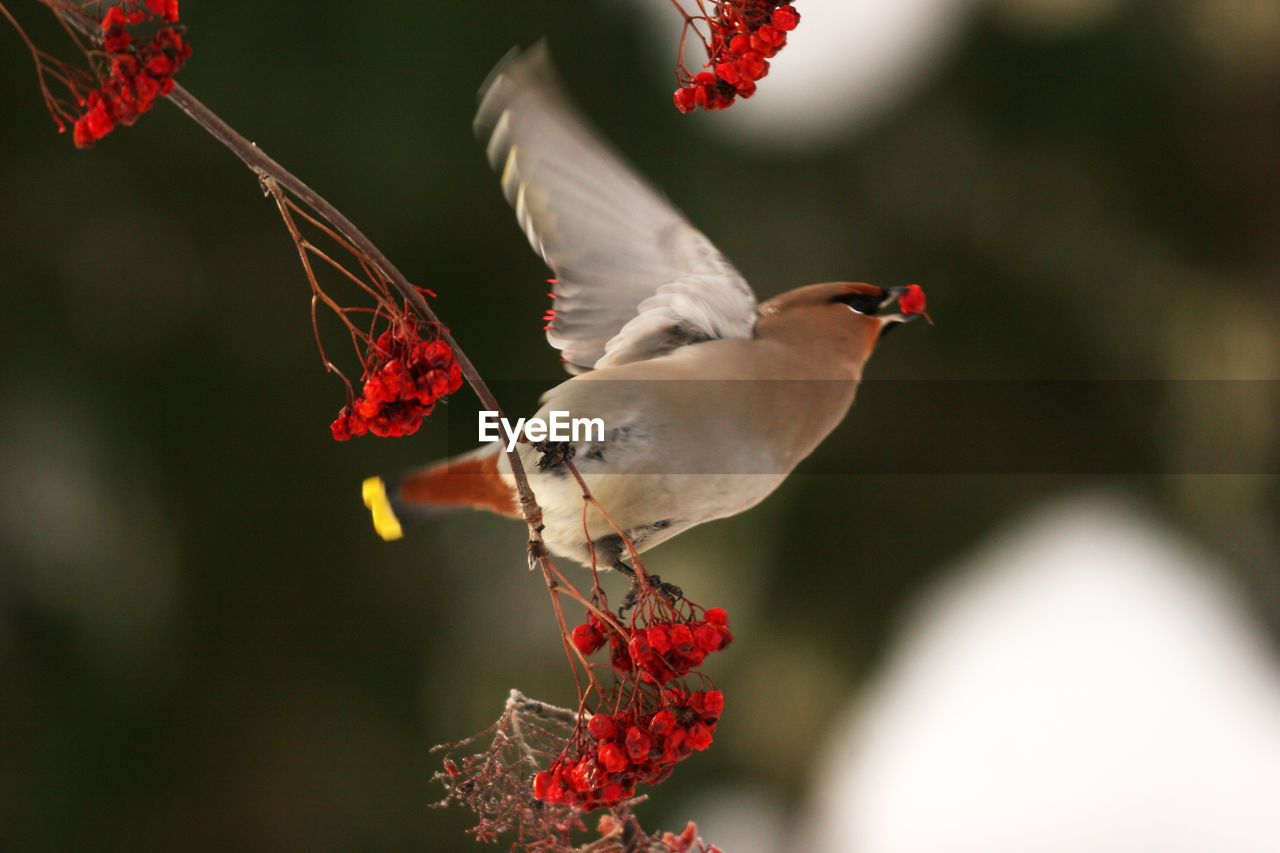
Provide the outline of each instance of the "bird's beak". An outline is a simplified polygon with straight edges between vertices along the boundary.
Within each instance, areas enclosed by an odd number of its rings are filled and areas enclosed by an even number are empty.
[[[884,321],[884,331],[895,325],[910,322],[922,316],[932,325],[932,320],[924,310],[925,303],[922,289],[917,285],[902,286],[885,290],[886,296],[879,306],[881,311],[897,306],[899,311],[891,314],[878,313],[877,316]]]
[[[889,308],[895,305],[902,296],[907,293],[907,287],[896,287],[885,290],[886,295],[885,299],[881,302],[879,307],[881,311]]]
[[[902,324],[908,323],[922,316],[932,324],[932,320],[924,310],[924,293],[918,285],[909,286],[886,289],[886,296],[879,306],[881,311],[895,307],[900,311],[887,314],[879,313],[875,316],[881,321],[879,337],[883,338],[888,332]]]

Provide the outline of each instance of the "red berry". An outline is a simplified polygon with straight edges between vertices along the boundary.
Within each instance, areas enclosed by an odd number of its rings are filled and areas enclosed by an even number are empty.
[[[112,6],[107,9],[100,23],[103,30],[110,30],[116,28],[122,28],[126,22],[126,17],[122,9],[118,6]]]
[[[781,30],[773,26],[766,24],[756,31],[755,36],[758,40],[774,48],[779,48],[785,44],[786,40],[786,34]]]
[[[589,731],[597,740],[604,741],[612,738],[617,728],[614,720],[610,715],[602,713],[597,713],[592,716],[587,725]]]
[[[575,763],[568,765],[565,769],[565,780],[569,788],[577,792],[585,792],[591,789],[593,770],[592,763],[586,758],[581,758]]]
[[[638,763],[647,759],[652,743],[650,735],[638,726],[632,726],[628,731],[625,741],[626,752],[631,759]]]
[[[331,431],[334,439],[338,441],[344,441],[349,440],[352,436],[352,431],[350,427],[350,420],[349,416],[344,414],[331,423]]]
[[[649,724],[650,731],[654,734],[661,735],[665,735],[671,732],[677,728],[677,722],[674,716],[670,711],[662,710],[655,714]]]
[[[580,624],[573,629],[571,636],[573,643],[583,655],[591,655],[604,644],[604,637],[595,627],[589,624]]]
[[[148,74],[158,78],[173,74],[177,69],[177,64],[173,58],[160,51],[150,51],[144,54],[144,66]]]
[[[647,631],[647,637],[649,645],[659,654],[665,654],[671,650],[671,642],[669,626],[661,624],[650,627]]]
[[[126,32],[122,27],[118,29],[108,30],[103,40],[103,49],[109,52],[117,52],[125,50],[132,40],[132,36]],[[118,9],[119,7],[112,6],[111,9]]]
[[[919,285],[913,284],[906,286],[905,291],[899,298],[898,302],[900,310],[905,314],[925,314],[926,300],[923,290]]]
[[[713,625],[704,623],[697,626],[693,632],[695,642],[699,649],[708,652],[719,650],[721,647],[721,635],[719,629]]]
[[[775,9],[771,17],[772,26],[781,31],[789,31],[795,29],[800,19],[800,15],[792,5],[788,4]]]
[[[688,655],[692,653],[696,647],[691,629],[687,624],[678,624],[671,627],[671,643],[674,650],[683,655]]]
[[[536,799],[546,802],[559,802],[559,797],[555,795],[557,786],[555,778],[551,772],[544,770],[536,774],[534,780],[534,795]],[[561,786],[559,791],[564,792]]]
[[[115,124],[109,103],[103,99],[98,92],[92,92],[89,97],[89,110],[75,122],[73,130],[73,140],[75,145],[79,147],[89,147],[112,130]]]
[[[663,756],[665,760],[671,763],[677,762],[688,756],[694,750],[688,734],[684,728],[675,726],[666,737],[663,747]]]
[[[738,70],[743,76],[751,80],[758,80],[767,74],[769,65],[761,53],[754,51],[749,51],[737,60]]]
[[[597,752],[597,756],[600,763],[610,774],[618,773],[625,769],[629,763],[626,753],[618,744],[610,742],[600,746]]]

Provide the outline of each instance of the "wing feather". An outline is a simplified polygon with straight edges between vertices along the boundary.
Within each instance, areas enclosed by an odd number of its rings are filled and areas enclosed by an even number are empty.
[[[513,52],[496,68],[483,90],[474,126],[481,135],[488,134],[486,154],[501,178],[502,189],[531,245],[555,273],[555,316],[547,332],[549,343],[561,350],[571,372],[654,357],[686,343],[725,337],[751,337],[758,316],[754,294],[733,265],[656,190],[634,172],[602,141],[566,100],[551,69],[544,44],[521,53]]]

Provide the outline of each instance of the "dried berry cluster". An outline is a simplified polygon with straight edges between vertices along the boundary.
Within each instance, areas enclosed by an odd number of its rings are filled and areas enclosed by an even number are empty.
[[[787,44],[787,33],[797,26],[800,16],[792,5],[769,0],[725,0],[713,4],[716,10],[704,19],[709,29],[707,70],[692,76],[682,75],[682,80],[687,80],[674,94],[673,99],[678,111],[688,113],[700,106],[709,110],[727,108],[739,96],[747,98],[754,94],[757,81],[768,74],[770,59]],[[698,18],[688,18],[690,23]]]
[[[558,756],[577,725],[577,713],[531,699],[512,689],[501,716],[488,729],[457,743],[436,746],[432,751],[448,750],[441,770],[433,777],[446,787],[446,797],[434,805],[441,807],[455,803],[470,809],[480,820],[471,831],[478,841],[495,842],[503,832],[516,834],[510,850],[567,851],[579,849],[570,843],[571,835],[586,829],[581,812],[568,806],[557,806],[534,799],[530,782],[537,770]],[[478,741],[488,740],[487,748],[476,754],[460,754]]]
[[[713,607],[700,618],[652,619],[626,628],[593,616],[573,630],[572,641],[585,656],[593,653],[609,642],[612,667],[628,680],[586,721],[548,770],[539,771],[534,780],[534,796],[543,802],[574,805],[585,810],[609,806],[634,795],[636,783],[655,785],[666,778],[678,762],[711,745],[715,728],[724,705],[723,692],[713,689],[686,690],[682,684],[672,684],[691,674],[709,653],[722,649],[732,641],[725,610]]]
[[[459,390],[462,383],[462,373],[452,350],[446,342],[437,338],[421,339],[418,325],[407,317],[394,323],[373,342],[365,356],[362,393],[345,406],[331,426],[334,438],[340,441],[369,433],[382,437],[407,435],[415,433],[438,399]]]
[[[680,834],[664,832],[659,840],[663,850],[676,853],[722,853],[718,847],[704,843],[697,835],[697,827],[693,822],[689,822]]]
[[[129,126],[153,106],[155,99],[168,94],[174,86],[173,77],[192,51],[177,28],[163,25],[148,38],[141,38],[129,29],[145,22],[178,22],[178,0],[125,0],[119,5],[109,6],[101,22],[102,48],[106,55],[108,72],[99,89],[90,92],[86,98],[76,93],[77,102],[87,110],[74,121],[73,140],[78,147],[90,147],[118,125]]]

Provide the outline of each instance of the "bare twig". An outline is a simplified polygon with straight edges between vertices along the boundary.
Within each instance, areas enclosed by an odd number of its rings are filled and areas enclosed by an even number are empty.
[[[437,325],[441,337],[451,348],[466,380],[486,408],[502,413],[501,407],[471,361],[419,292],[370,239],[336,208],[301,180],[235,130],[182,86],[175,84],[168,99],[228,148],[262,180],[270,178],[325,219],[360,253],[367,257],[424,320]],[[542,513],[531,490],[521,461],[513,448],[508,456],[520,501],[522,514],[529,528],[531,542],[541,543]],[[65,9],[55,9],[60,20],[97,43],[101,38],[101,30],[82,16]]]

